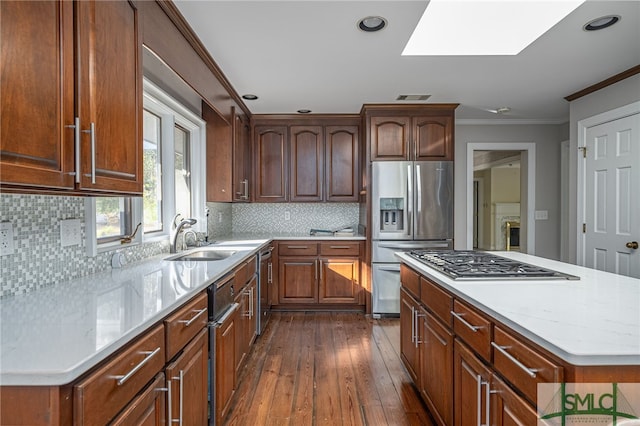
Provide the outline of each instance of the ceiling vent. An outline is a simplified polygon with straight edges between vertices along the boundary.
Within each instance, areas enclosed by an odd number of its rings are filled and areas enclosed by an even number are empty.
[[[422,94],[424,95],[413,94],[415,95],[399,95],[396,99],[396,101],[424,101],[428,99],[432,95],[428,95]]]

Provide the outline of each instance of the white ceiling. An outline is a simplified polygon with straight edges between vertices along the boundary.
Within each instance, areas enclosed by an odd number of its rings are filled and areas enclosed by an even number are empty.
[[[175,0],[177,6],[239,94],[253,93],[260,97],[257,101],[245,101],[252,113],[294,113],[299,109],[309,109],[316,113],[358,113],[363,103],[393,103],[400,94],[430,94],[429,103],[461,103],[456,112],[457,119],[523,119],[560,123],[568,120],[569,106],[564,97],[640,64],[640,1],[599,0],[586,2],[517,56],[402,57],[401,52],[427,5],[428,1],[268,1],[211,1]],[[355,28],[359,19],[371,15],[382,15],[388,20],[388,27],[377,33],[365,33]],[[581,29],[587,21],[608,14],[616,14],[623,17],[618,24],[598,32],[586,32]],[[485,110],[505,106],[512,108],[509,114],[498,116]],[[491,22],[478,22],[478,25],[491,25]],[[442,37],[455,37],[454,33]]]

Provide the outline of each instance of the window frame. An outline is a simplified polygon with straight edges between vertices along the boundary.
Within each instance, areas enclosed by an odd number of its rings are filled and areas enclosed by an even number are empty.
[[[89,197],[85,201],[86,245],[88,256],[93,257],[100,253],[147,242],[168,240],[173,220],[176,214],[174,170],[174,129],[176,125],[189,133],[189,154],[191,189],[191,206],[192,216],[198,222],[191,228],[198,232],[207,232],[206,201],[206,122],[144,77],[143,82],[143,108],[161,117],[161,153],[162,163],[161,168],[162,202],[162,230],[144,233],[142,226],[130,243],[122,244],[120,237],[108,242],[100,243],[96,237],[96,211],[95,198]],[[137,224],[143,222],[143,201],[141,197],[131,197],[131,228],[135,229]]]

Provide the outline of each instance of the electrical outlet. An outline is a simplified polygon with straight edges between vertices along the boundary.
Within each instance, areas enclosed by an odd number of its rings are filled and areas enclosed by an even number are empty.
[[[223,219],[223,215],[222,212],[218,212],[218,223],[221,223]]]
[[[14,239],[13,226],[11,222],[0,222],[0,256],[9,255],[14,254]]]
[[[548,220],[548,211],[546,210],[536,210],[534,214],[535,220]]]
[[[81,244],[81,221],[78,219],[70,219],[66,220],[60,220],[60,239],[62,247],[77,245]]]
[[[291,216],[290,218],[290,211],[285,211],[284,214],[284,220],[290,220]]]

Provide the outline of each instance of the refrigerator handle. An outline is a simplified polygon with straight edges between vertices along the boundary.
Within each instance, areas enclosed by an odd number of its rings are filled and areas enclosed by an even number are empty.
[[[406,226],[408,236],[412,236],[413,232],[413,184],[413,179],[412,164],[408,164],[407,167],[407,209],[407,213],[405,219]]]
[[[415,209],[418,216],[421,214],[422,198],[421,193],[422,195],[422,190],[421,185],[422,181],[421,174],[421,166],[417,163],[415,167],[416,173],[416,194],[417,198],[416,207]]]

